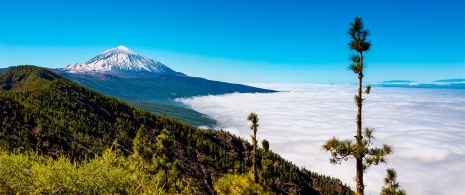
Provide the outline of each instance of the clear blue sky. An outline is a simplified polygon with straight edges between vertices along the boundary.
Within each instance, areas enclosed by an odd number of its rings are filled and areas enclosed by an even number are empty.
[[[292,1],[251,0],[171,1],[130,1],[40,0],[0,0],[0,67],[24,64],[32,64],[52,68],[63,67],[71,63],[84,62],[108,49],[123,45],[136,52],[159,61],[176,70],[192,76],[198,76],[216,80],[245,83],[250,82],[310,83],[331,82],[356,82],[356,75],[346,69],[349,63],[348,57],[351,53],[347,45],[349,38],[347,31],[349,24],[357,15],[362,17],[366,26],[371,32],[372,49],[366,54],[366,82],[400,79],[423,81],[452,78],[465,78],[465,0],[436,1],[430,0],[402,1],[398,0],[382,1]]]

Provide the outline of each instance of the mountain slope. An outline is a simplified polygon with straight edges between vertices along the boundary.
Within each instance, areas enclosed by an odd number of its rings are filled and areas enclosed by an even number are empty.
[[[20,66],[11,68],[0,74],[0,132],[0,150],[36,151],[42,154],[54,156],[65,154],[73,159],[92,158],[95,154],[99,154],[116,140],[122,151],[127,154],[132,154],[132,140],[135,136],[137,129],[143,126],[148,130],[148,138],[155,142],[155,137],[160,134],[162,129],[166,129],[174,138],[173,149],[175,157],[182,166],[182,177],[193,179],[191,184],[198,188],[197,194],[215,194],[213,183],[222,175],[230,171],[241,173],[246,172],[251,163],[249,156],[252,146],[247,142],[229,133],[222,131],[202,130],[179,121],[166,117],[154,115],[146,111],[136,109],[117,99],[105,96],[69,80],[46,69],[30,66]],[[278,154],[270,153],[269,158],[273,162],[270,175],[272,182],[270,189],[273,193],[285,194],[290,193],[313,194],[351,194],[350,189],[343,185],[339,180],[300,169],[291,163],[283,159]]]
[[[64,72],[57,72],[67,78],[104,94],[119,98],[136,107],[148,110],[154,113],[167,115],[186,122],[192,125],[214,127],[216,122],[207,116],[186,107],[180,103],[173,100],[176,98],[181,98],[206,95],[214,95],[238,92],[245,93],[270,93],[275,91],[263,89],[237,84],[233,84],[207,80],[202,78],[164,75],[155,77],[123,78],[110,75],[98,75],[72,74]]]
[[[16,148],[37,150],[45,154],[56,156],[65,151],[73,158],[82,158],[87,155],[92,156],[101,152],[102,147],[106,146],[116,138],[121,139],[121,144],[126,150],[130,150],[130,140],[134,133],[129,129],[118,128],[118,125],[123,125],[123,121],[133,118],[132,114],[125,114],[131,112],[131,107],[113,98],[103,96],[96,92],[83,87],[59,75],[48,70],[31,66],[20,66],[11,68],[0,74],[0,85],[1,99],[0,106],[3,110],[2,119],[0,147],[10,150]]]
[[[173,103],[171,100],[178,98],[209,95],[217,95],[237,92],[242,93],[271,93],[276,91],[264,89],[238,84],[233,84],[224,82],[214,81],[196,77],[173,76],[165,75],[154,77],[125,78],[109,75],[89,75],[62,73],[62,75],[72,80],[102,93],[123,99],[138,100],[153,100],[166,103]]]
[[[165,65],[159,62],[144,56],[138,54],[134,52],[123,46],[120,46],[116,48],[110,49],[95,57],[83,64],[79,63],[71,64],[65,67],[64,70],[73,73],[108,74],[121,76],[126,77],[150,76],[167,75],[185,75],[182,73],[176,72]]]

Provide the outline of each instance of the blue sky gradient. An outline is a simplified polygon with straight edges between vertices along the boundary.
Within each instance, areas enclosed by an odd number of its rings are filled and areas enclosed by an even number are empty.
[[[396,0],[380,2],[376,1],[269,1],[234,1],[230,0],[218,1],[116,1],[50,1],[0,0],[0,67],[24,64],[31,64],[54,68],[63,67],[71,63],[84,62],[108,49],[123,45],[134,51],[159,61],[176,70],[194,76],[217,80],[242,83],[259,82],[303,83],[356,82],[356,76],[346,69],[351,53],[346,43],[350,40],[347,30],[354,17],[361,16],[371,33],[372,48],[366,55],[366,81],[372,82],[402,79],[421,81],[454,78],[465,78],[465,1],[404,1]]]

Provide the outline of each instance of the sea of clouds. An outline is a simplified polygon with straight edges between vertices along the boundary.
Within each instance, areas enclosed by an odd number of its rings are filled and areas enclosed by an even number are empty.
[[[364,102],[363,113],[363,127],[375,127],[375,146],[380,146],[384,143],[394,146],[394,153],[388,157],[388,164],[369,167],[364,176],[367,194],[380,194],[387,168],[396,168],[398,175],[398,181],[408,194],[460,194],[465,192],[465,89],[382,87],[374,86]],[[259,140],[267,139],[270,143],[270,149],[299,166],[323,174],[338,178],[355,190],[355,160],[349,160],[337,166],[329,163],[330,154],[321,149],[323,143],[334,136],[343,139],[353,139],[356,129],[355,121],[357,108],[353,98],[357,90],[356,85],[342,84],[253,84],[258,87],[279,90],[279,93],[257,94],[241,94],[237,93],[217,96],[205,96],[177,100],[195,110],[208,115],[219,123],[216,129],[223,129],[249,140],[252,133],[247,116],[252,112],[257,112],[260,121],[257,136]]]

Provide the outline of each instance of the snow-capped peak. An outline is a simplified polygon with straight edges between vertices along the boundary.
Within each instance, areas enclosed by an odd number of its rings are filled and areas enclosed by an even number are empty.
[[[161,63],[154,60],[138,54],[121,45],[115,48],[110,49],[93,58],[84,64],[78,63],[68,65],[64,69],[71,73],[100,73],[122,75],[130,75],[134,76],[135,74],[139,73],[143,75],[162,75],[160,74],[176,75],[183,74],[174,71],[168,67]]]
[[[122,45],[119,46],[115,48],[109,49],[103,52],[102,54],[109,53],[132,53],[136,54],[136,53],[130,50],[126,47]]]
[[[129,49],[122,45],[118,46],[116,49],[122,50],[125,51],[129,51]]]

